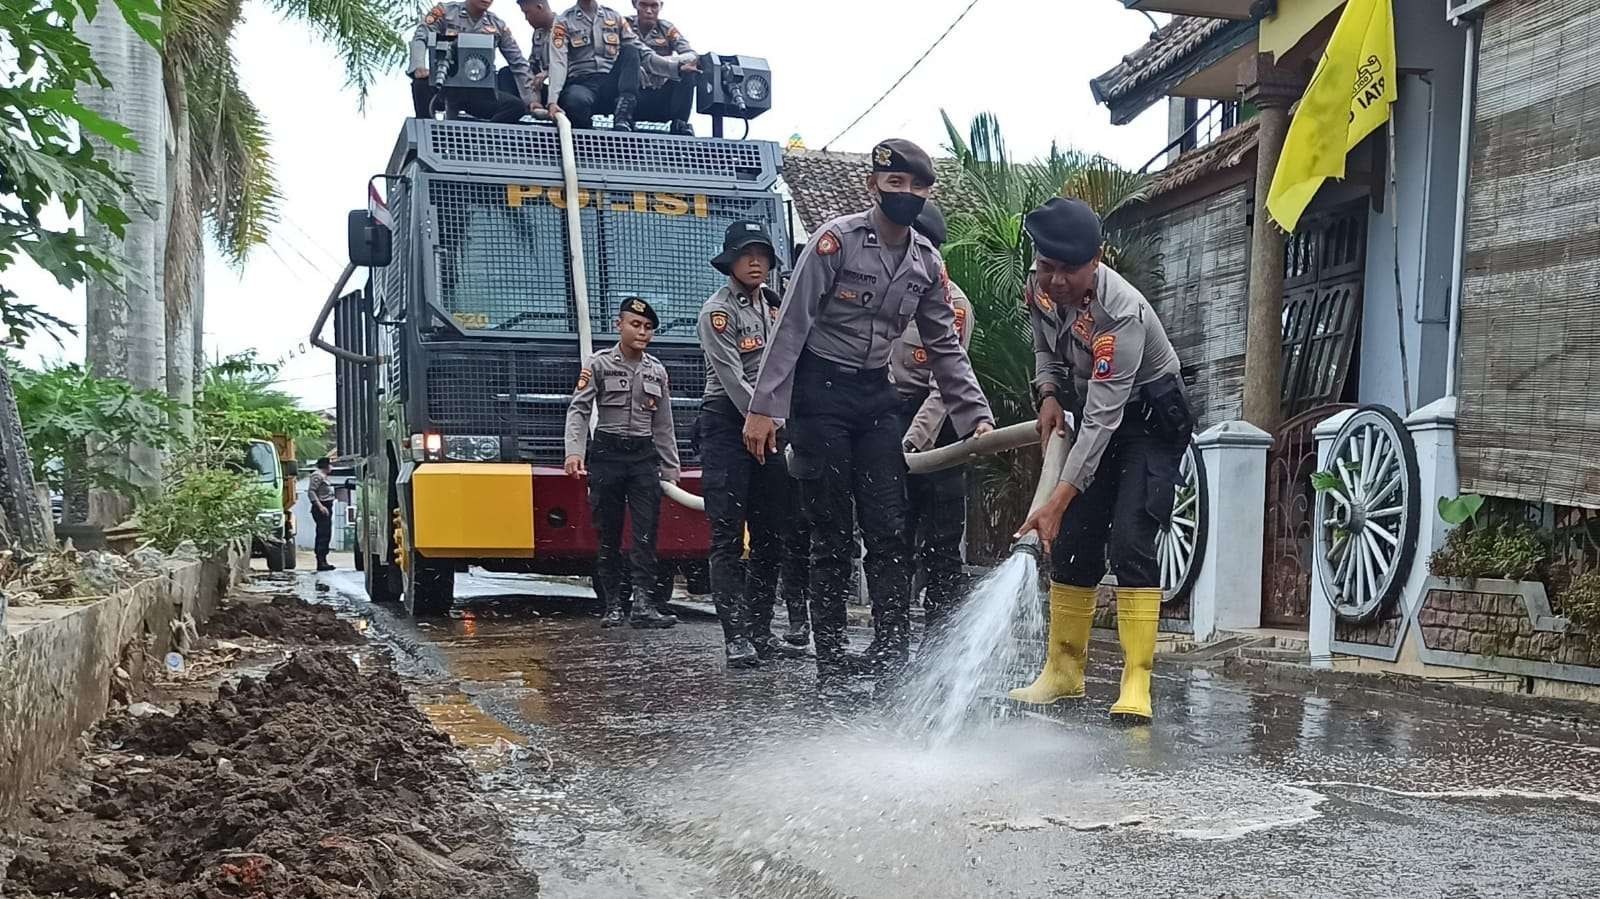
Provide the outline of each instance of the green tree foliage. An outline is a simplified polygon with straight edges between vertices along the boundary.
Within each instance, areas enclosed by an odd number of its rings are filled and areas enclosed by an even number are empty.
[[[1147,295],[1161,284],[1161,270],[1153,238],[1121,222],[1128,210],[1148,196],[1150,178],[1126,170],[1104,157],[1052,147],[1043,159],[1019,162],[1010,157],[997,119],[988,113],[975,117],[964,134],[945,113],[949,150],[960,165],[953,191],[973,200],[972,205],[948,216],[949,239],[942,252],[951,278],[964,289],[973,305],[976,324],[970,348],[972,362],[1000,426],[1035,418],[1031,386],[1034,373],[1031,326],[1023,295],[1035,251],[1022,223],[1025,214],[1056,195],[1083,199],[1105,219],[1105,261]],[[1038,476],[1040,458],[1037,450],[991,458],[983,468],[989,535],[979,535],[977,553],[991,556],[1004,551],[1012,526],[1020,522]]]
[[[78,230],[49,227],[40,218],[56,202],[71,216],[87,215],[120,237],[129,219],[123,208],[132,194],[128,180],[97,155],[84,135],[93,135],[120,149],[136,149],[128,129],[79,104],[75,93],[80,84],[107,84],[86,43],[75,35],[73,25],[79,18],[92,19],[101,12],[97,0],[0,0],[0,91],[0,195],[9,198],[0,205],[0,272],[8,271],[19,258],[26,255],[68,289],[94,274],[108,274],[116,269],[116,260],[87,242]],[[0,280],[0,329],[6,342],[17,346],[35,329],[71,330],[61,319],[20,298],[13,289]],[[117,0],[117,7],[137,34],[154,44],[161,44],[160,9],[154,0]]]
[[[278,367],[258,360],[252,351],[227,358],[207,369],[204,390],[196,405],[197,429],[204,439],[225,456],[244,441],[283,435],[296,440],[320,438],[326,431],[327,423],[319,414],[301,409],[294,397],[275,387]]]
[[[112,457],[98,449],[139,443],[165,450],[174,446],[175,434],[169,424],[175,407],[163,392],[136,389],[121,379],[95,377],[76,364],[65,364],[36,371],[13,365],[9,367],[36,481],[59,491],[69,476],[81,478],[86,486],[115,492],[132,499],[139,493],[134,483],[128,480],[125,466],[108,464]]]

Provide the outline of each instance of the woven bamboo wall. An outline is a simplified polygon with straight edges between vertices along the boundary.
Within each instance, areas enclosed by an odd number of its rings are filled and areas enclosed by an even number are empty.
[[[1600,39],[1600,7],[1591,0],[1505,0],[1488,8],[1483,30],[1471,162],[1458,383],[1460,406],[1458,447],[1462,490],[1559,504],[1600,507],[1600,256]]]
[[[1248,186],[1236,185],[1145,222],[1159,235],[1165,281],[1163,288],[1150,298],[1187,373],[1192,366],[1195,376],[1186,391],[1199,423],[1198,430],[1241,416],[1249,269]]]

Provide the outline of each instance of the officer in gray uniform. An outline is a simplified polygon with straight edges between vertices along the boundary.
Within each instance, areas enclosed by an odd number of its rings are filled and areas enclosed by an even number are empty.
[[[624,509],[630,513],[632,526],[632,585],[656,585],[658,570],[655,543],[660,510],[661,481],[676,482],[679,476],[679,461],[671,410],[669,377],[661,361],[645,352],[660,323],[656,311],[641,298],[624,299],[618,321],[620,340],[614,348],[593,354],[581,370],[567,417],[565,435],[565,472],[572,477],[589,476],[591,509],[598,539],[597,577],[606,605],[604,628],[623,624],[620,566]],[[663,614],[643,595],[633,603],[631,624],[637,628],[672,627],[677,618]],[[593,441],[589,441],[589,415],[599,405]]]
[[[515,122],[537,105],[537,94],[532,85],[530,68],[506,22],[488,10],[493,0],[457,0],[433,6],[424,16],[414,34],[410,45],[409,68],[413,78],[412,87],[415,114],[417,118],[431,118],[436,91],[429,82],[430,64],[427,53],[427,36],[430,31],[440,34],[479,34],[492,35],[515,80],[517,96],[498,90],[483,99],[476,95],[485,92],[472,91],[473,98],[464,109],[473,117],[500,122]]]
[[[771,628],[786,535],[795,527],[790,482],[781,454],[773,453],[760,465],[743,449],[742,430],[762,358],[782,300],[765,282],[778,262],[772,240],[759,221],[738,221],[728,227],[722,252],[710,262],[729,281],[704,303],[698,319],[699,339],[707,361],[705,390],[697,426],[703,473],[702,489],[712,533],[710,576],[715,605],[724,630],[727,662],[730,668],[755,667],[759,658],[802,657],[805,653],[774,636]],[[742,561],[747,525],[749,537],[749,564]]]
[[[1060,398],[1067,392],[1069,372],[1081,404],[1078,432],[1054,492],[1017,532],[1035,530],[1052,546],[1052,612],[1050,649],[1045,670],[1033,685],[1010,694],[1020,701],[1041,704],[1082,695],[1082,661],[1096,588],[1106,573],[1107,559],[1116,578],[1117,627],[1125,658],[1121,697],[1111,713],[1141,721],[1150,719],[1149,678],[1162,593],[1155,538],[1170,519],[1181,457],[1191,438],[1193,420],[1181,384],[1179,360],[1152,307],[1138,291],[1101,261],[1102,232],[1099,217],[1083,201],[1055,198],[1025,216],[1025,226],[1036,247],[1035,284],[1028,300],[1035,341],[1041,432],[1061,430],[1065,416]]]
[[[544,95],[549,75],[552,56],[552,29],[556,17],[549,0],[519,0],[518,4],[523,13],[526,22],[533,28],[528,56],[531,75],[531,86],[538,109],[542,111],[549,104]],[[503,69],[497,76],[503,80],[508,75]]]
[[[921,572],[925,587],[924,620],[931,633],[952,610],[963,594],[962,544],[966,515],[966,465],[931,473],[907,476],[909,511],[907,532],[911,539],[915,571]],[[954,443],[958,439],[934,379],[918,324],[912,322],[895,346],[890,359],[891,376],[900,395],[904,450],[909,453],[925,451]],[[971,303],[959,286],[950,281],[946,272],[941,272],[945,294],[952,308],[956,333],[964,352],[969,345],[974,325]],[[935,203],[929,201],[914,226],[938,249],[944,243],[947,232],[944,216]],[[911,578],[914,597],[918,578]]]
[[[624,15],[593,0],[582,0],[555,18],[551,34],[551,60],[547,91],[551,116],[565,111],[576,128],[590,128],[593,114],[613,113],[613,130],[632,131],[642,68],[670,79],[679,77],[681,67],[696,60],[694,54],[659,56],[642,43]]]
[[[680,67],[680,78],[674,79],[647,69],[641,72],[641,83],[636,114],[638,119],[651,122],[662,121],[670,122],[669,129],[672,134],[691,136],[695,133],[689,121],[699,80],[698,66],[692,63]],[[661,56],[694,55],[693,48],[674,24],[660,18],[662,0],[632,0],[637,14],[628,20],[641,40],[652,53]]]
[[[858,517],[865,540],[868,587],[883,613],[868,662],[879,671],[899,669],[909,657],[909,549],[906,534],[905,469],[898,412],[901,399],[887,377],[890,352],[913,318],[920,325],[929,361],[959,435],[992,430],[992,415],[955,333],[953,310],[943,295],[940,257],[928,239],[911,229],[936,180],[932,160],[911,141],[888,140],[873,148],[867,187],[873,199],[872,209],[832,220],[818,229],[800,257],[763,360],[744,430],[745,448],[764,464],[777,447],[777,419],[785,419],[811,533],[810,598],[820,686],[831,691],[855,668],[842,650],[854,528]]]

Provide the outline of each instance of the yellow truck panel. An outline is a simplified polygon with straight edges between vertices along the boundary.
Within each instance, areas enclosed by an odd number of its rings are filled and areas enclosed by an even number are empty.
[[[533,465],[517,463],[430,463],[419,466],[411,476],[414,518],[414,547],[422,556],[434,558],[533,558],[534,549]]]

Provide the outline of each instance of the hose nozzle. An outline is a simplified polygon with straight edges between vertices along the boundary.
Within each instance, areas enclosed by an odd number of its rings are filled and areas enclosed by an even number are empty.
[[[1032,555],[1038,561],[1042,561],[1042,544],[1037,531],[1029,531],[1013,544],[1010,549],[1010,554],[1015,554],[1019,552],[1024,552]]]

